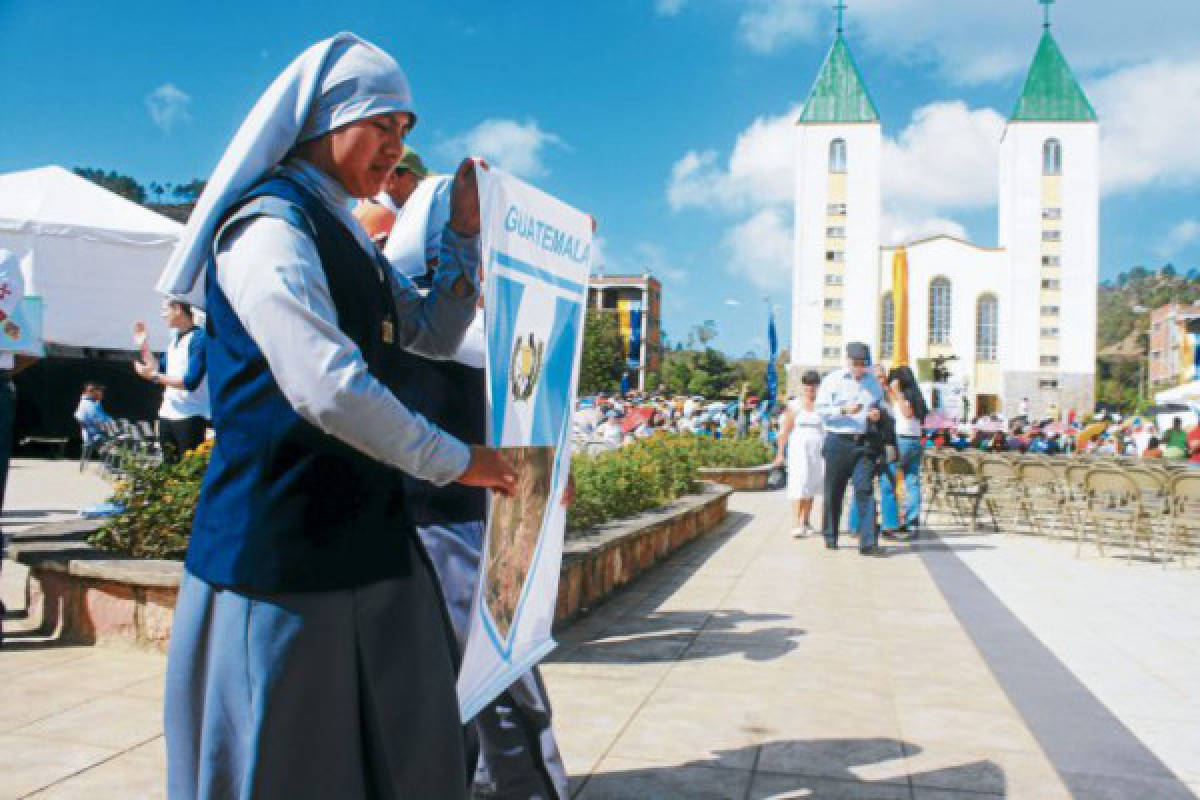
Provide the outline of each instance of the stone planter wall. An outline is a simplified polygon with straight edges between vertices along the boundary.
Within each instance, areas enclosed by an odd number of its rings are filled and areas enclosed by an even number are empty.
[[[736,490],[747,491],[760,491],[766,489],[771,468],[770,464],[746,468],[703,467],[698,470],[699,475],[702,479],[726,485]]]
[[[733,489],[713,483],[706,483],[701,493],[684,497],[665,508],[599,527],[587,535],[569,538],[565,545],[555,618],[557,625],[575,619],[620,587],[632,582],[639,575],[665,559],[681,546],[716,527],[727,515],[727,500]]]
[[[182,569],[181,562],[155,560],[71,558],[66,553],[52,559],[27,558],[31,571],[29,606],[32,612],[41,616],[41,629],[47,633],[56,633],[61,641],[84,644],[121,644],[165,650],[168,643]]]
[[[79,542],[45,551],[15,544],[14,555],[30,567],[30,613],[41,618],[41,630],[66,642],[88,644],[113,644],[163,650],[167,647],[182,570],[181,562],[112,558]],[[699,494],[684,497],[666,508],[602,526],[583,536],[571,536],[565,546],[555,618],[557,624],[575,619],[620,587],[669,556],[675,550],[718,525],[727,514],[728,487],[707,483]]]

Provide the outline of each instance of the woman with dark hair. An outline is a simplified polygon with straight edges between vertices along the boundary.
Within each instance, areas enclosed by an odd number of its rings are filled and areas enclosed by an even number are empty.
[[[824,431],[814,403],[821,380],[817,371],[809,370],[802,376],[802,395],[788,403],[781,422],[775,466],[782,466],[786,455],[788,467],[788,496],[793,504],[793,535],[797,537],[806,536],[813,532],[810,519],[815,497],[823,492],[824,464],[821,450],[824,439]]]
[[[929,411],[912,370],[907,366],[897,366],[889,372],[886,389],[888,402],[894,418],[898,456],[896,462],[884,464],[881,482],[881,508],[883,536],[894,539],[899,532],[910,532],[915,539],[920,519],[920,469],[922,453],[921,438],[923,421]],[[902,473],[905,487],[905,508],[903,522],[898,519],[896,484],[898,471]]]

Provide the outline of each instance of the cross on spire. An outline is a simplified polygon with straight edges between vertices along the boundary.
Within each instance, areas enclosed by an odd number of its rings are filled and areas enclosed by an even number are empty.
[[[1051,27],[1050,12],[1050,8],[1057,0],[1038,0],[1038,3],[1043,6],[1044,16],[1043,28],[1048,31]]]
[[[844,13],[847,8],[847,6],[844,0],[838,0],[837,4],[833,7],[837,15],[837,33],[840,37],[844,30]]]

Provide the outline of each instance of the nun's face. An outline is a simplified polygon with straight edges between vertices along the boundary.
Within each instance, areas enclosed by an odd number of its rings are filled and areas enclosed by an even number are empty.
[[[342,184],[351,196],[359,198],[372,197],[379,193],[403,155],[405,137],[411,125],[411,116],[402,112],[374,116],[343,126],[324,137],[329,170]]]

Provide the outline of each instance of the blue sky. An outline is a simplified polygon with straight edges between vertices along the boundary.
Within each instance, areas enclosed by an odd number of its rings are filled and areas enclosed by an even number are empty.
[[[169,3],[0,0],[0,73],[10,76],[0,93],[8,118],[0,158],[0,172],[56,164],[116,169],[147,183],[206,177],[252,102],[286,63],[310,43],[344,28],[374,41],[394,55],[412,80],[421,120],[410,141],[435,168],[448,169],[468,150],[485,155],[598,218],[607,272],[652,270],[664,281],[664,327],[674,339],[705,318],[719,323],[718,346],[734,355],[765,348],[764,295],[770,295],[787,321],[790,225],[787,144],[795,107],[802,103],[832,37],[832,13],[826,0],[607,0],[590,3],[534,2],[278,2],[189,4]],[[1033,0],[947,4],[942,0],[861,0],[848,10],[848,39],[885,122],[885,235],[899,237],[943,229],[994,245],[995,145],[1040,36],[1040,9]],[[1105,166],[1100,269],[1102,279],[1134,264],[1200,267],[1200,56],[1200,2],[1163,0],[1141,15],[1119,0],[1061,0],[1054,10],[1056,36],[1101,115]]]

